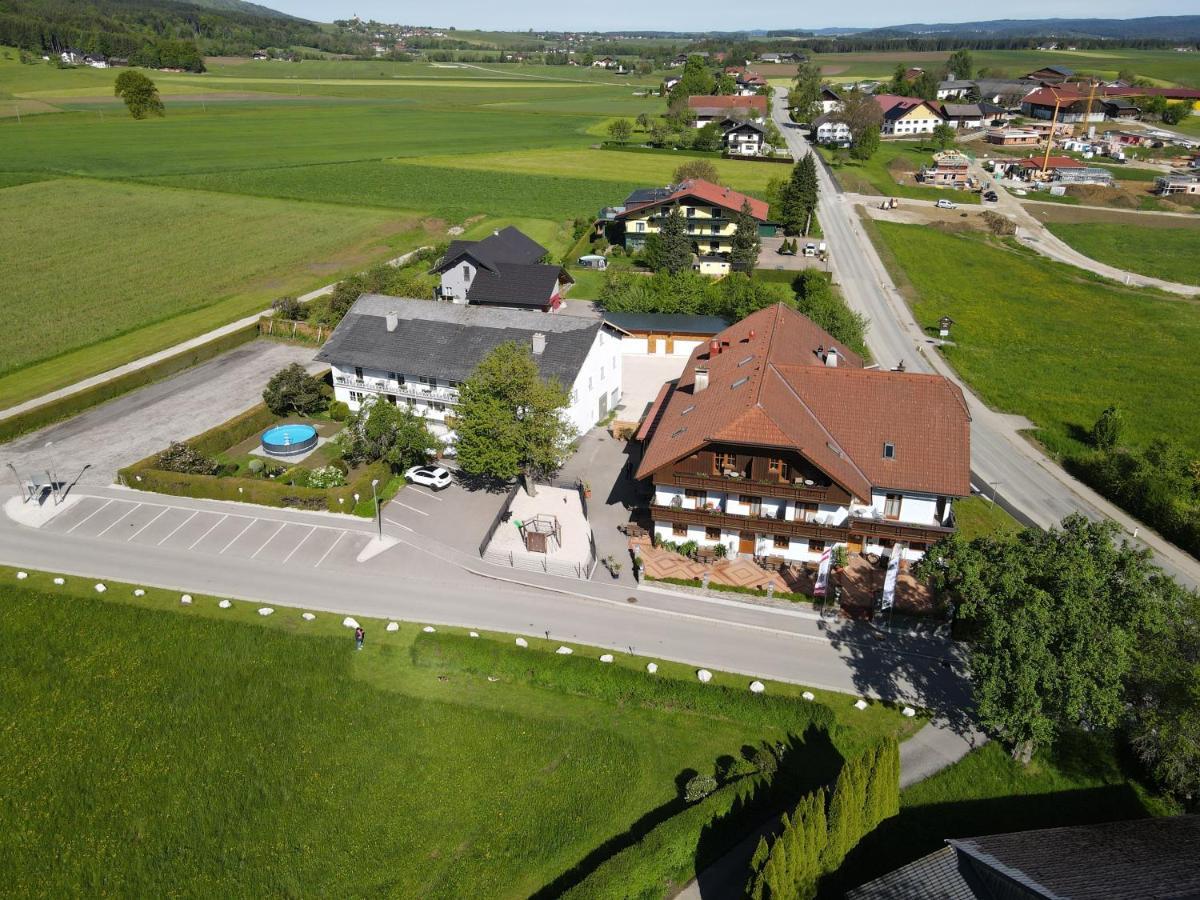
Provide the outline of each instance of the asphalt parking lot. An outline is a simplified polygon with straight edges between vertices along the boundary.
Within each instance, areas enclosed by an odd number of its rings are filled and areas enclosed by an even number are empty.
[[[333,518],[328,525],[318,521],[300,522],[272,516],[270,509],[239,504],[236,511],[214,511],[174,505],[158,495],[121,499],[87,496],[46,523],[42,530],[127,544],[162,547],[211,556],[258,560],[279,565],[322,567],[355,566],[357,557],[374,535],[370,530],[339,527]]]

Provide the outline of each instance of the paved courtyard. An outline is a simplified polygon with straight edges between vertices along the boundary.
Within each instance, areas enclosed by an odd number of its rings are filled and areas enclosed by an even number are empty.
[[[685,355],[674,355],[628,356],[622,356],[622,398],[621,405],[625,408],[619,412],[617,418],[623,421],[639,421],[649,406],[656,398],[663,384],[680,376],[689,357]]]
[[[146,386],[65,421],[47,427],[0,446],[0,466],[12,462],[22,475],[41,473],[53,464],[60,479],[85,485],[111,485],[119,468],[144,458],[176,441],[185,439],[216,426],[262,401],[261,393],[271,375],[295,361],[315,372],[323,367],[313,362],[314,350],[310,347],[257,340],[157,383]]]

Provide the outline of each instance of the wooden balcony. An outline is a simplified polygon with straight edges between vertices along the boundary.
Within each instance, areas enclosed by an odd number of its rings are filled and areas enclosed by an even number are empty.
[[[851,518],[839,526],[823,525],[812,521],[786,520],[765,516],[741,515],[723,512],[654,504],[650,509],[652,518],[659,521],[765,534],[775,534],[845,543],[851,536],[909,542],[932,543],[954,532],[952,528],[858,518]]]
[[[810,503],[834,503],[844,506],[850,499],[848,493],[836,486],[807,485],[784,482],[772,482],[768,483],[741,478],[733,478],[721,476],[706,476],[675,472],[670,474],[669,480],[656,478],[654,482],[686,488],[698,489],[742,495],[768,497]]]

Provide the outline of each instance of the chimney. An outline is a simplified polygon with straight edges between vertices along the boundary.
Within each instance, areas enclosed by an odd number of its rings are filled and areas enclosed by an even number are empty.
[[[398,325],[398,316],[394,314],[388,314],[386,317],[386,327],[388,332],[394,332]]]
[[[499,229],[494,229],[493,232],[493,236],[499,236],[500,232]]]
[[[697,393],[706,389],[708,385],[709,373],[707,367],[697,367],[694,372],[694,384],[693,393]]]
[[[535,356],[540,356],[544,351],[546,343],[546,337],[544,333],[536,332],[532,336],[532,351]]]
[[[825,357],[825,365],[828,367],[837,367],[838,363],[838,352],[836,348],[831,346],[828,350]]]
[[[709,343],[709,358],[711,359],[717,355],[719,355],[721,351],[721,346],[720,341],[714,338]]]

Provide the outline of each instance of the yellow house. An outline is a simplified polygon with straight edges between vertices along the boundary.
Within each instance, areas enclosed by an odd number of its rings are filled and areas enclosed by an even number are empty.
[[[874,96],[876,101],[880,107],[883,115],[881,134],[899,136],[931,133],[937,125],[944,121],[940,107],[920,99],[886,94]]]
[[[635,191],[626,201],[626,206],[615,218],[624,223],[624,243],[630,253],[643,249],[647,235],[660,233],[663,218],[677,208],[685,221],[686,233],[700,256],[727,256],[732,250],[732,242],[737,229],[735,217],[748,202],[751,216],[755,221],[760,235],[774,235],[777,226],[767,220],[768,206],[765,202],[700,179],[692,179],[670,188]]]

